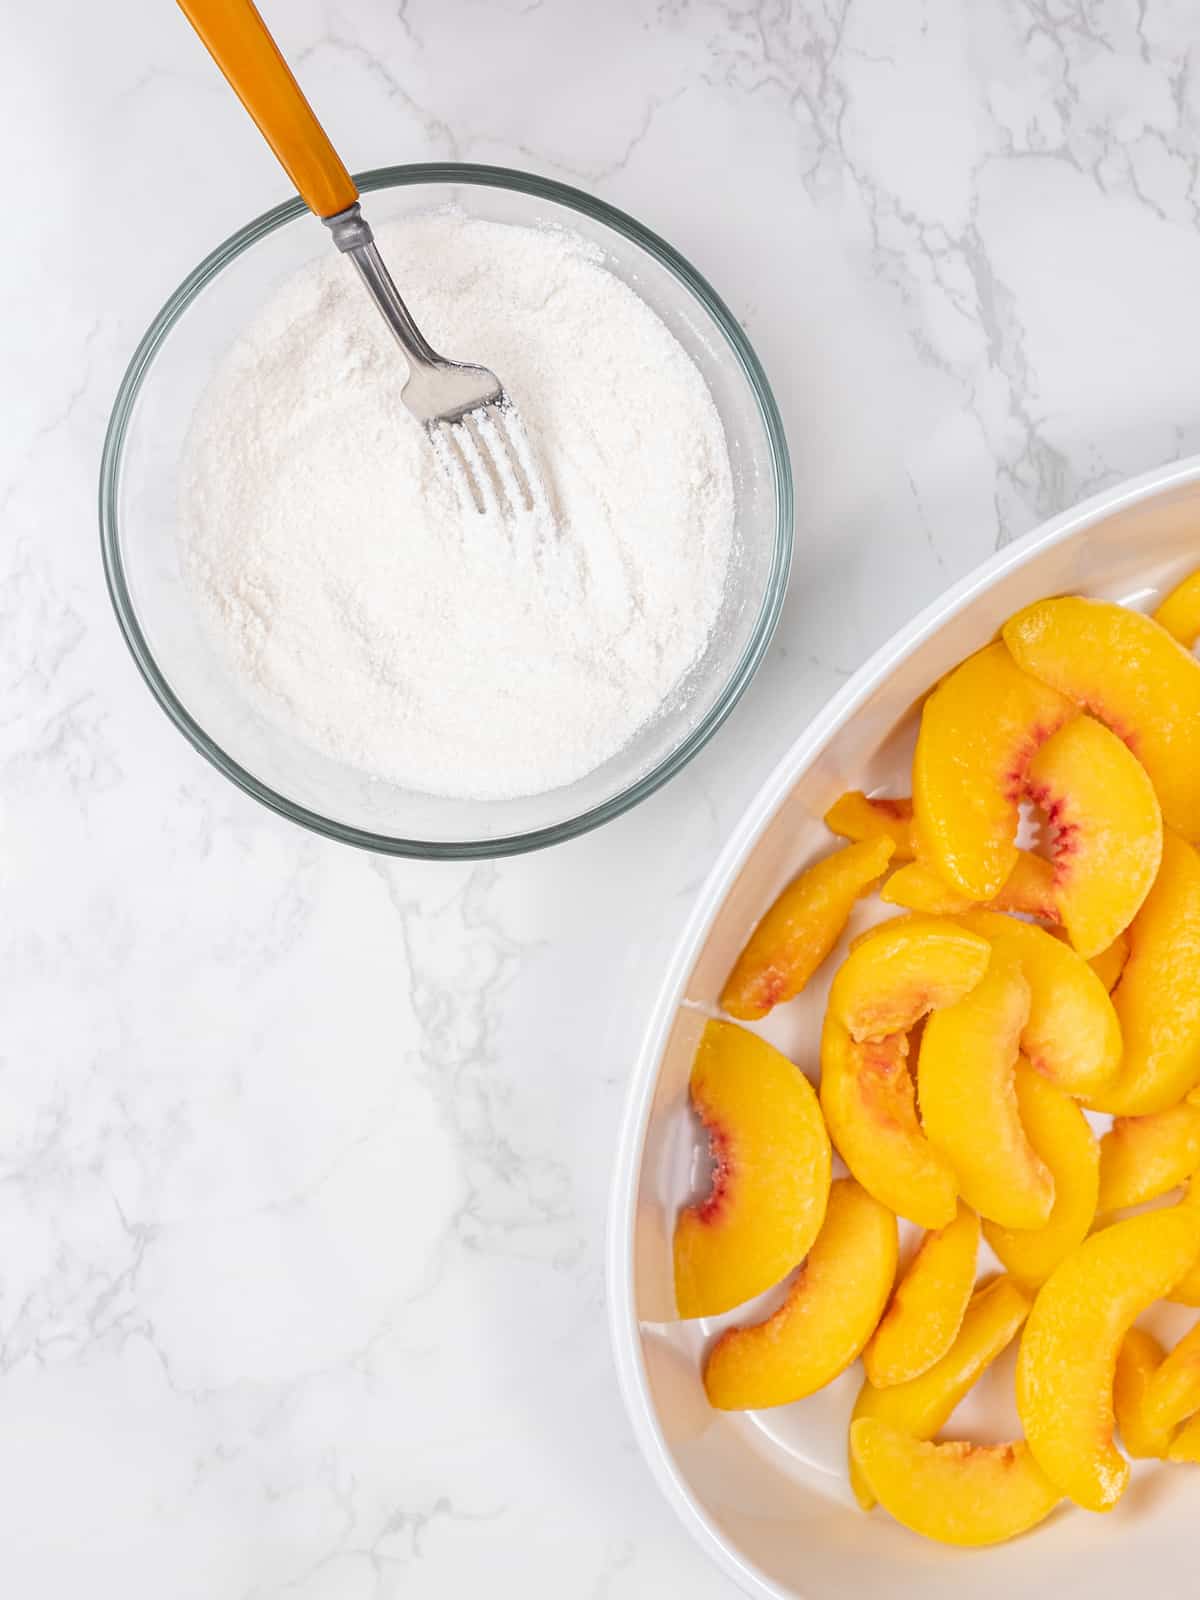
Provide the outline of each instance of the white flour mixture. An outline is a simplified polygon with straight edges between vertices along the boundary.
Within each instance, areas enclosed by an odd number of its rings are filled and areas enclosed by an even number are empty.
[[[730,464],[720,419],[700,374],[659,319],[579,237],[436,212],[381,229],[380,246],[420,326],[438,350],[497,370],[522,412],[560,511],[557,525],[525,519],[512,536],[461,509],[422,431],[399,398],[406,366],[348,263],[332,254],[286,283],[224,360],[192,427],[181,498],[185,566],[236,670],[271,716],[326,753],[409,788],[460,798],[496,799],[540,792],[576,780],[614,754],[652,715],[702,653],[719,609],[734,529]]]

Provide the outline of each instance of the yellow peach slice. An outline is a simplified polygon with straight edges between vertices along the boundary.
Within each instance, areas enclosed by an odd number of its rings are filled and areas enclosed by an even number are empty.
[[[1187,1421],[1174,1436],[1166,1452],[1167,1460],[1176,1463],[1200,1463],[1200,1416],[1195,1416]]]
[[[1169,1191],[1185,1181],[1200,1165],[1200,1108],[1186,1101],[1168,1110],[1143,1117],[1118,1117],[1101,1141],[1099,1211],[1105,1213],[1139,1205]]]
[[[1180,1423],[1200,1410],[1200,1323],[1185,1335],[1166,1356],[1148,1380],[1142,1402],[1142,1413],[1149,1428],[1158,1431],[1171,1431]]]
[[[1102,720],[1128,745],[1152,779],[1166,823],[1189,840],[1200,840],[1200,744],[1195,733],[1200,724],[1200,665],[1163,627],[1145,615],[1108,602],[1069,596],[1037,602],[1014,616],[1003,628],[1003,639],[1020,667]]]
[[[934,869],[922,861],[914,861],[898,868],[887,880],[879,893],[882,900],[917,912],[952,915],[971,909],[978,904],[972,897],[946,884]],[[1055,870],[1051,862],[1022,849],[1010,874],[995,897],[986,904],[994,909],[1035,916],[1054,923],[1059,920],[1055,883]]]
[[[919,1106],[926,1136],[953,1168],[961,1194],[981,1215],[1010,1228],[1041,1228],[1048,1220],[1054,1200],[1054,1177],[1031,1145],[1021,1124],[1014,1082],[1019,1040],[1029,1016],[1030,988],[1018,964],[994,953],[987,972],[977,986],[956,1005],[934,1012],[926,1024],[920,1048],[917,1073]]]
[[[1016,833],[1028,766],[1039,745],[1075,714],[1071,700],[1020,670],[1002,643],[993,643],[966,660],[938,685],[923,707],[913,766],[914,827],[918,853],[950,884],[977,901],[989,900],[1001,889],[1017,861]]]
[[[1091,717],[1081,716],[1064,726],[1041,746],[1028,767],[1028,793],[1050,819],[1055,876],[1055,900],[1071,943],[1086,960],[1099,954],[1129,925],[1149,892],[1158,870],[1162,849],[1162,817],[1154,788],[1143,767],[1114,733]]]
[[[1086,1095],[1112,1082],[1121,1062],[1122,1041],[1116,1011],[1099,978],[1071,947],[1038,926],[988,911],[974,911],[957,919],[990,942],[999,956],[1018,961],[1031,989],[1029,1019],[1021,1037],[1021,1049],[1033,1067],[1071,1094]]]
[[[862,1417],[879,1417],[916,1438],[931,1440],[987,1367],[1005,1350],[1020,1328],[1030,1310],[1030,1299],[1009,1279],[1001,1276],[977,1291],[969,1302],[959,1331],[949,1350],[933,1367],[911,1381],[883,1388],[865,1382],[854,1407],[852,1420]],[[869,1509],[875,1500],[852,1455],[850,1459],[850,1482],[862,1509]]]
[[[890,840],[882,837],[848,845],[803,871],[783,891],[757,925],[728,978],[721,997],[721,1006],[739,1020],[759,1020],[776,1005],[797,996],[830,952],[842,932],[856,901],[875,887],[895,849]]]
[[[973,1211],[960,1203],[955,1218],[945,1228],[927,1233],[862,1354],[868,1381],[880,1388],[905,1382],[924,1373],[945,1355],[958,1333],[974,1286],[981,1223]]]
[[[827,1014],[822,1036],[820,1102],[834,1147],[863,1187],[889,1209],[925,1228],[943,1228],[955,1215],[957,1189],[952,1169],[930,1146],[917,1120],[914,1088],[907,1063],[908,1039],[900,1032],[882,1040],[856,1042],[835,1015]]]
[[[776,1406],[796,1401],[821,1389],[855,1360],[875,1328],[894,1283],[898,1250],[896,1218],[852,1179],[838,1179],[831,1186],[825,1223],[780,1308],[758,1325],[727,1329],[713,1346],[704,1368],[704,1384],[710,1403],[717,1409],[734,1410]]]
[[[674,1240],[675,1289],[679,1316],[689,1318],[720,1314],[773,1286],[806,1256],[825,1216],[831,1177],[831,1150],[817,1098],[807,1079],[789,1060],[756,1035],[727,1022],[709,1021],[704,1029],[691,1072],[691,1101],[708,1131],[714,1166],[710,1192],[703,1201],[680,1210]]]
[[[980,1547],[1012,1539],[1045,1519],[1062,1497],[1037,1464],[1024,1441],[986,1446],[956,1440],[938,1444],[915,1439],[878,1418],[862,1418],[851,1424],[851,1447],[854,1458],[879,1503],[901,1524],[931,1540],[955,1546]]]
[[[858,938],[835,976],[829,997],[829,1013],[838,1019],[856,1040],[880,1039],[897,1032],[905,1032],[929,1011],[955,1003],[974,987],[986,969],[992,952],[986,939],[952,920],[914,915],[881,923]]]
[[[1039,1291],[1023,1335],[1017,1366],[1017,1404],[1026,1435],[1040,1466],[1065,1494],[1087,1509],[1104,1512],[1117,1502],[1129,1481],[1129,1464],[1113,1444],[1113,1383],[1118,1349],[1130,1325],[1143,1310],[1167,1293],[1200,1254],[1200,1207],[1185,1204],[1130,1218],[1092,1235],[1063,1261]]]
[[[907,798],[868,797],[861,791],[848,791],[841,796],[825,814],[824,821],[832,833],[850,840],[864,842],[883,837],[891,840],[894,847],[893,861],[911,860],[914,852],[911,834],[912,802]]]
[[[1100,953],[1089,960],[1089,964],[1110,994],[1114,989],[1122,974],[1128,958],[1130,946],[1128,933],[1123,931]]]
[[[1153,614],[1153,619],[1186,649],[1191,651],[1200,639],[1200,569],[1186,578],[1166,597]]]
[[[1126,1334],[1118,1353],[1114,1377],[1113,1400],[1115,1419],[1126,1452],[1134,1459],[1163,1459],[1166,1455],[1174,1429],[1154,1426],[1147,1420],[1144,1409],[1145,1393],[1151,1377],[1164,1360],[1164,1349],[1151,1334],[1135,1325]]]
[[[1082,1110],[1063,1090],[1033,1070],[1024,1060],[1018,1062],[1015,1079],[1020,1120],[1032,1147],[1054,1175],[1054,1203],[1047,1223],[1037,1230],[1010,1230],[989,1221],[983,1225],[987,1241],[1016,1282],[1032,1290],[1040,1286],[1066,1256],[1084,1240],[1092,1226],[1097,1208],[1100,1157],[1096,1138]]]
[[[1162,864],[1155,884],[1129,930],[1130,956],[1112,998],[1124,1038],[1124,1054],[1120,1072],[1109,1087],[1086,1096],[1092,1108],[1120,1115],[1143,1115],[1169,1109],[1200,1082],[1200,855],[1168,829],[1164,831]]]

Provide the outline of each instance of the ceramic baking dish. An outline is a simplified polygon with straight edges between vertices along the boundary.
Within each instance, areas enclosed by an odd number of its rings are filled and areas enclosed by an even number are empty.
[[[935,1547],[906,1532],[878,1510],[867,1517],[855,1505],[845,1475],[846,1424],[862,1373],[858,1364],[823,1393],[795,1405],[758,1413],[722,1414],[709,1408],[699,1378],[699,1359],[714,1330],[747,1314],[686,1325],[675,1320],[670,1245],[677,1206],[704,1185],[702,1140],[687,1107],[687,1082],[696,1037],[753,922],[797,869],[831,847],[820,817],[837,795],[849,787],[905,793],[919,700],[944,672],[989,640],[1012,611],[1035,598],[1067,590],[1143,605],[1200,562],[1200,457],[1106,491],[1006,548],[923,613],[872,657],[797,740],[748,808],[704,887],[663,983],[632,1079],[614,1181],[609,1243],[610,1315],[619,1378],[637,1438],[660,1487],[702,1548],[751,1595],[793,1600],[886,1593],[894,1600],[936,1600],[969,1591],[974,1600],[1000,1600],[1018,1590],[1024,1600],[1086,1592],[1094,1600],[1152,1592],[1157,1600],[1194,1595],[1195,1520],[1200,1499],[1200,1477],[1189,1470],[1135,1468],[1135,1480],[1119,1507],[1105,1517],[1063,1509],[1032,1535],[992,1550],[969,1552]],[[965,1436],[1003,1439],[1020,1430],[1011,1397],[1013,1350],[955,1415]],[[812,1073],[824,986],[817,983],[760,1030]],[[1175,1338],[1195,1317],[1175,1307],[1162,1309],[1161,1332]]]

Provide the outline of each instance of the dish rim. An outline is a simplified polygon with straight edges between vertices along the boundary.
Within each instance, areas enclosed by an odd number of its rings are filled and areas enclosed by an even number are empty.
[[[783,421],[762,364],[740,324],[706,279],[671,245],[627,213],[571,186],[521,170],[480,164],[434,162],[379,167],[353,176],[361,193],[431,184],[455,184],[513,191],[549,201],[585,215],[624,236],[668,270],[716,325],[747,381],[762,424],[771,463],[775,519],[770,566],[754,627],[716,702],[682,742],[632,784],[578,815],[535,829],[492,838],[446,841],[402,838],[337,821],[298,803],[250,773],[210,736],[172,690],[146,639],[127,583],[121,550],[118,496],[125,443],[136,402],[147,373],[176,323],[212,279],[261,239],[309,211],[299,196],[280,203],[246,223],[201,260],[168,298],[140,340],[122,378],[108,422],[101,457],[98,501],[102,557],[108,592],[125,642],[144,681],[169,719],[199,753],[243,791],[276,813],[318,834],[376,853],[425,859],[491,859],[542,848],[577,837],[633,808],[682,770],[721,727],[749,685],[774,635],[787,589],[794,541],[794,487]]]
[[[1057,544],[1116,513],[1200,480],[1200,453],[1114,484],[1042,523],[991,556],[929,604],[874,652],[798,735],[746,805],[700,890],[681,933],[652,1007],[626,1094],[611,1185],[606,1244],[606,1277],[610,1340],[621,1394],[639,1449],[663,1495],[697,1544],[723,1572],[756,1600],[820,1600],[817,1596],[781,1586],[735,1548],[697,1502],[673,1461],[655,1413],[641,1351],[633,1282],[636,1199],[653,1096],[668,1036],[696,959],[728,891],[779,806],[823,748],[896,666],[994,583]]]

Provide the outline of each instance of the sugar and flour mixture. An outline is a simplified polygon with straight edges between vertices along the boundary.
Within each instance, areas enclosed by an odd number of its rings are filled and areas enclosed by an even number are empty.
[[[287,281],[224,360],[192,426],[180,499],[185,569],[235,669],[267,713],[324,752],[385,780],[446,797],[497,799],[544,791],[577,780],[617,751],[648,720],[703,652],[719,608],[734,534],[731,470],[720,418],[700,374],[660,320],[578,236],[433,212],[381,229],[380,247],[433,347],[496,370],[517,402],[544,466],[558,513],[553,523],[525,516],[510,532],[462,510],[421,429],[400,400],[406,365],[347,262],[333,255]]]

